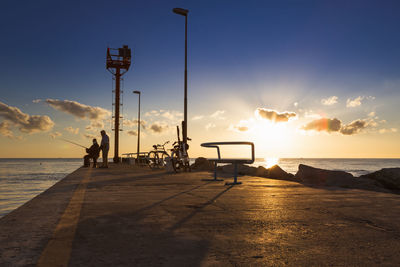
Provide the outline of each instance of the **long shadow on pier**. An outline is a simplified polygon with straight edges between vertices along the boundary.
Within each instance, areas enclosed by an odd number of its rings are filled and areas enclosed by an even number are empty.
[[[152,266],[156,265],[173,266],[200,266],[209,249],[210,241],[189,235],[174,232],[179,228],[203,209],[214,202],[233,187],[224,188],[223,190],[175,223],[174,215],[168,213],[162,204],[206,186],[212,182],[207,182],[176,193],[135,210],[135,203],[131,203],[129,208],[129,200],[123,203],[129,209],[125,212],[117,211],[99,216],[82,216],[78,226],[74,242],[70,265],[91,266]],[[122,179],[112,180],[112,184],[130,182],[150,178],[165,176],[165,173],[153,174],[147,175],[140,175],[130,179]],[[93,187],[108,186],[108,182],[93,181]],[[84,205],[82,214],[86,214]],[[189,212],[186,208],[182,213]],[[167,181],[165,185],[171,185]],[[174,186],[171,190],[177,190]],[[183,185],[188,186],[184,181]]]

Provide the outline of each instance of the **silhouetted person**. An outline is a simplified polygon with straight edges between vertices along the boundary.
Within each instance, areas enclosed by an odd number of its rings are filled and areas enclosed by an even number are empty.
[[[84,156],[84,167],[89,167],[90,165],[90,159],[93,159],[93,168],[96,168],[97,164],[97,160],[99,156],[100,147],[99,146],[96,139],[93,139],[93,144],[90,148],[86,148],[86,151],[88,154]]]
[[[100,148],[102,150],[102,154],[103,162],[101,168],[108,168],[108,160],[109,142],[109,138],[105,131],[103,129],[101,132],[102,138]]]

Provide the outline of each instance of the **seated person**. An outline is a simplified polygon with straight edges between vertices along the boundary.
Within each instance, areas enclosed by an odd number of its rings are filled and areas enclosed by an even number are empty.
[[[90,165],[90,160],[92,157],[93,161],[93,168],[96,168],[97,163],[97,159],[99,156],[99,150],[100,152],[99,146],[96,139],[93,139],[93,144],[90,148],[86,148],[86,152],[89,154],[84,156],[84,167],[89,167]]]

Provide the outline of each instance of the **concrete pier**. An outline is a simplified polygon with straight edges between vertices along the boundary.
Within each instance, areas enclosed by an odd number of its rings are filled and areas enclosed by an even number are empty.
[[[205,172],[173,174],[125,165],[113,165],[108,169],[80,168],[46,191],[21,207],[0,219],[0,266],[246,266],[400,266],[400,195],[342,188],[313,188],[292,182],[245,176],[238,178],[244,184],[236,186],[225,186],[223,182],[204,182],[201,178],[211,178],[213,174]],[[231,181],[231,177],[224,177],[225,181]]]

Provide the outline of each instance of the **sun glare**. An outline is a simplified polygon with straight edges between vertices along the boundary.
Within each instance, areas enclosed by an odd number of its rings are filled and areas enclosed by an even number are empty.
[[[266,164],[266,168],[269,168],[273,166],[278,164],[279,162],[279,158],[273,157],[269,158],[265,158],[264,160]]]

